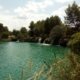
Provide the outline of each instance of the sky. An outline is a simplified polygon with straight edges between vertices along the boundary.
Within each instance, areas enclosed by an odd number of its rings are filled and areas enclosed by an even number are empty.
[[[26,27],[28,30],[28,27],[31,21],[34,21],[35,22],[39,20],[43,20],[47,18],[48,17],[57,15],[62,19],[60,20],[64,21],[64,16],[66,16],[65,11],[65,10],[68,6],[68,4],[71,4],[75,1],[73,0],[0,0],[0,23],[2,23],[5,25],[3,26],[8,26],[9,30],[17,29],[18,30],[22,27]],[[80,4],[80,0],[76,0],[76,2],[79,6]]]

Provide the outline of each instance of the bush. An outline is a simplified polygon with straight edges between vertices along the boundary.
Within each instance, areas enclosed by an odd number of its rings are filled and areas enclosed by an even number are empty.
[[[78,33],[73,34],[69,42],[68,43],[69,48],[70,46],[71,51],[77,54],[80,54],[80,32],[76,32]]]
[[[49,36],[52,44],[59,44],[61,38],[62,39],[63,37],[63,40],[66,35],[66,27],[65,27],[62,25],[58,25],[54,27],[53,28],[50,33],[50,36]]]

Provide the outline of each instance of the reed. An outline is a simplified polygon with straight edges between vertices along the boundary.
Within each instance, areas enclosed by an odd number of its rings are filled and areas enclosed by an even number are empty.
[[[26,70],[22,69],[21,75],[21,79],[19,80],[80,80],[80,62],[79,61],[80,59],[78,55],[72,53],[70,54],[66,57],[62,59],[56,59],[55,62],[51,63],[53,64],[48,65],[44,63],[39,69],[38,71],[34,71],[36,72],[32,75],[31,73],[31,76],[25,78],[24,75],[27,76],[27,75],[24,71]],[[30,72],[32,69],[32,60],[30,63]],[[9,80],[13,80],[10,74],[9,75]]]

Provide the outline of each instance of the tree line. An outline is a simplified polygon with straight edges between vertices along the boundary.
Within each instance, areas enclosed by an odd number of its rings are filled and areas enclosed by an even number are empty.
[[[52,16],[47,18],[44,20],[40,20],[35,23],[33,22],[35,21],[31,21],[30,25],[29,26],[29,30],[28,30],[24,27],[23,27],[19,30],[14,29],[12,32],[8,30],[8,28],[4,26],[2,25],[4,24],[0,24],[0,40],[4,40],[6,39],[11,41],[15,41],[30,42],[38,42],[39,40],[40,39],[41,39],[41,43],[48,43],[58,45],[67,46],[65,45],[69,42],[70,45],[73,45],[71,41],[71,43],[69,41],[71,40],[72,38],[73,40],[72,36],[74,35],[74,36],[79,38],[79,43],[80,41],[80,34],[76,34],[79,33],[80,33],[80,7],[75,3],[77,2],[73,2],[73,4],[69,5],[68,6],[65,11],[66,14],[64,23],[61,21],[60,17],[56,15],[57,16]],[[74,39],[74,40],[75,43],[76,39]]]

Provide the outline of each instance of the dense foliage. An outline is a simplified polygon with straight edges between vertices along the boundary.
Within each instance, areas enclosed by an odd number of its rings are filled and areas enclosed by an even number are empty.
[[[64,26],[62,25],[58,25],[54,27],[53,28],[50,33],[50,39],[53,45],[54,44],[62,44],[60,43],[67,41],[65,40],[66,36],[66,31],[68,29]]]
[[[68,45],[74,53],[80,54],[80,32],[77,33],[73,35],[72,36],[69,42],[68,41]]]
[[[69,5],[65,12],[66,12],[66,15],[68,16],[65,17],[67,25],[70,25],[68,26],[74,27],[74,32],[80,31],[80,9],[78,5],[74,2],[72,5]]]
[[[0,23],[0,40],[7,39],[9,35],[9,31],[7,27],[6,26],[2,26],[4,25]]]

